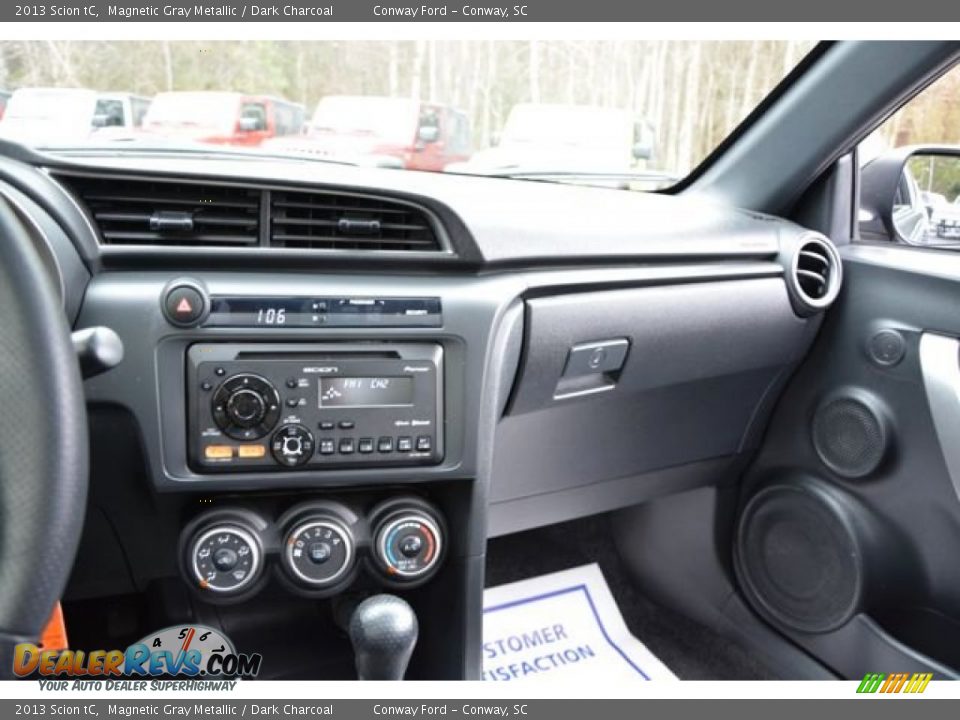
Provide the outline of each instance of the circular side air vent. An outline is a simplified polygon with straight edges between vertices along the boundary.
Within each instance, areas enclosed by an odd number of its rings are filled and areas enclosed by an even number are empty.
[[[826,238],[811,235],[802,239],[792,261],[788,279],[791,291],[802,313],[808,314],[825,309],[835,300],[840,288],[842,276],[842,265],[836,249]]]

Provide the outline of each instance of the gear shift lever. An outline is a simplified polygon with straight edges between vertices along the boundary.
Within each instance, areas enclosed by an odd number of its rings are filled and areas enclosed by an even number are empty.
[[[414,611],[406,601],[393,595],[379,594],[366,599],[357,606],[350,618],[348,632],[355,654],[356,669],[360,680],[402,680],[418,638],[418,623]]]

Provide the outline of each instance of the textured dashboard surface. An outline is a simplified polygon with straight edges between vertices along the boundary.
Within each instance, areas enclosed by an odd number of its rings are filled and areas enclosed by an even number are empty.
[[[121,156],[48,159],[48,166],[64,170],[109,172],[142,176],[156,173],[170,176],[204,178],[212,182],[228,182],[283,187],[310,185],[316,188],[381,193],[421,201],[439,213],[465,256],[477,251],[479,261],[489,264],[512,264],[538,261],[569,262],[581,258],[611,259],[686,257],[769,257],[778,251],[778,230],[788,223],[697,199],[656,194],[532,181],[353,167],[302,161],[277,162],[252,156],[241,160],[210,156],[199,158],[144,156]]]

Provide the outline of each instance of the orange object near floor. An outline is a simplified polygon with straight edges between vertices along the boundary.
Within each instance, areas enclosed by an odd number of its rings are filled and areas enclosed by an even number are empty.
[[[68,641],[64,617],[61,605],[58,601],[55,606],[46,626],[43,631],[40,638],[40,647],[44,650],[62,650],[68,648]]]

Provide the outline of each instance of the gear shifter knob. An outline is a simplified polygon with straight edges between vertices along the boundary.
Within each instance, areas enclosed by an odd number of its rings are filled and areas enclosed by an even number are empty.
[[[379,594],[366,599],[358,605],[351,615],[348,631],[354,649],[357,672],[360,680],[402,680],[418,638],[418,623],[414,611],[406,601],[393,595]]]

